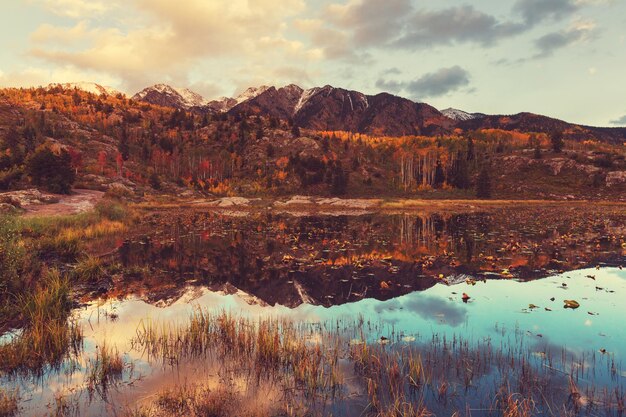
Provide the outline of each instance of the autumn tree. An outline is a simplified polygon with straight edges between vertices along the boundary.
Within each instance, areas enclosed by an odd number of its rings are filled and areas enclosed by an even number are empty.
[[[475,157],[474,142],[471,136],[469,136],[467,142],[467,152],[466,157],[467,161],[473,161]]]

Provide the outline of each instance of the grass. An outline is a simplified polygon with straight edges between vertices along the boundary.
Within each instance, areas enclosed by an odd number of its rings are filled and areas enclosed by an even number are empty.
[[[127,222],[133,221],[132,214],[127,211],[126,207],[114,202],[102,201],[90,212],[64,216],[21,217],[10,215],[0,215],[0,324],[0,333],[15,325],[21,310],[19,294],[33,293],[41,279],[41,271],[52,266],[67,268],[67,263],[77,263],[77,269],[86,281],[95,280],[103,271],[99,267],[96,260],[85,253],[85,242],[90,240],[122,233],[127,230]]]
[[[73,397],[70,395],[64,395],[60,393],[55,395],[54,400],[54,407],[53,412],[49,415],[52,417],[80,417],[80,405],[75,397]]]
[[[75,266],[76,275],[84,282],[96,282],[104,273],[104,267],[99,259],[85,254],[84,241],[117,234],[126,231],[126,221],[132,220],[125,207],[115,202],[103,201],[93,211],[69,216],[31,217],[0,216],[0,323],[0,333],[17,327],[16,336],[0,346],[0,373],[29,372],[39,374],[47,367],[57,367],[69,356],[79,354],[82,342],[82,330],[69,317],[72,306],[70,282],[67,275],[55,268],[67,269],[66,262],[75,262],[80,259]]]
[[[19,231],[17,223],[17,218],[14,216],[0,216],[0,317],[10,314],[10,307],[9,300],[12,294],[16,292],[19,288],[20,274],[24,267],[26,259],[26,252],[20,242],[19,237]]]
[[[487,410],[489,414],[507,417],[525,417],[559,409],[568,409],[572,395],[568,395],[572,380],[593,380],[587,357],[549,352],[534,357],[531,346],[526,346],[522,333],[511,338],[516,341],[493,346],[489,340],[474,342],[455,336],[450,339],[440,335],[415,343],[404,343],[392,337],[383,343],[363,336],[373,329],[364,329],[362,324],[339,331],[339,323],[316,325],[269,318],[251,319],[236,317],[224,312],[214,314],[198,309],[185,325],[170,325],[145,322],[140,326],[134,343],[135,349],[143,350],[150,359],[174,366],[186,360],[214,360],[224,369],[229,369],[228,378],[244,377],[248,386],[270,384],[289,394],[284,401],[285,408],[308,409],[314,415],[324,409],[320,404],[344,400],[346,379],[358,379],[364,388],[367,400],[366,415],[385,417],[429,416],[450,414],[461,415],[469,410]],[[614,391],[598,389],[590,383],[584,390],[578,390],[580,397],[595,399],[587,403],[600,404],[609,416],[623,409],[624,393],[621,387]],[[184,397],[194,404],[197,391],[182,390],[170,392],[166,397],[174,400],[155,405],[161,411],[166,404],[173,405],[165,415],[187,412]],[[339,360],[347,360],[354,365],[354,376],[338,367]],[[344,334],[361,334],[361,338],[348,344]],[[607,369],[616,367],[609,358],[605,360]],[[319,342],[311,343],[314,334]]]
[[[91,397],[95,391],[105,400],[109,386],[115,384],[122,379],[125,364],[123,359],[116,348],[112,348],[105,342],[96,347],[96,354],[95,358],[89,360],[86,373],[87,389]]]
[[[260,417],[286,415],[279,407],[266,404],[249,404],[241,394],[231,387],[221,386],[212,390],[208,386],[200,384],[183,384],[163,391],[157,394],[157,398],[150,404],[141,406],[136,409],[127,412],[126,417],[161,416],[180,416],[184,415],[195,416],[228,417],[236,415],[243,417]]]
[[[17,415],[19,411],[19,405],[18,407],[19,400],[19,396],[17,392],[13,391],[9,392],[2,389],[0,389],[0,417],[12,417]]]
[[[93,256],[86,256],[77,263],[74,271],[79,280],[87,282],[96,282],[104,276],[105,270],[101,259]]]
[[[340,349],[338,343],[316,344],[308,344],[296,326],[288,320],[266,318],[256,320],[236,317],[224,312],[214,314],[198,308],[191,316],[188,323],[180,326],[161,326],[150,321],[142,322],[137,332],[137,338],[133,341],[136,348],[145,351],[149,358],[171,364],[178,364],[181,360],[206,357],[218,355],[220,363],[230,363],[235,374],[239,376],[242,372],[249,381],[263,381],[274,384],[279,383],[286,386],[303,397],[314,401],[319,398],[332,398],[340,393],[340,388],[343,382],[337,367]]]
[[[20,334],[9,343],[0,346],[0,372],[30,371],[40,372],[45,365],[58,366],[66,357],[69,351],[76,354],[80,351],[82,340],[82,331],[69,317],[71,306],[69,281],[67,277],[60,274],[58,270],[53,269],[46,272],[45,277],[33,292],[19,296],[17,304],[20,306],[23,325]]]

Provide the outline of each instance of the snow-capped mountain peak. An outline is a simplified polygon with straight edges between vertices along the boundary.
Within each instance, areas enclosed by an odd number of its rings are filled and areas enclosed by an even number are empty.
[[[150,102],[151,104],[164,105],[187,108],[206,105],[208,101],[204,99],[201,95],[186,88],[177,88],[164,84],[157,84],[146,88],[134,95],[132,99]]]
[[[271,88],[271,86],[263,85],[258,87],[251,87],[247,89],[242,93],[235,99],[238,104],[245,102],[258,96],[266,91]]]
[[[458,121],[464,121],[474,119],[479,117],[479,115],[474,113],[470,113],[457,109],[452,108],[448,108],[440,111],[445,116],[451,119]]]
[[[70,83],[52,83],[48,85],[47,89],[58,87],[68,90],[69,89],[78,89],[90,93],[97,95],[105,94],[106,95],[115,96],[119,94],[125,95],[125,94],[111,87],[101,85],[96,83],[90,82],[74,82]]]

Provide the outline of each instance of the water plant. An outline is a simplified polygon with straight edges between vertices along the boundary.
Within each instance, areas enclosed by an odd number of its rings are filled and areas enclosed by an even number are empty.
[[[40,371],[44,365],[59,365],[69,352],[76,354],[81,350],[82,330],[73,320],[69,319],[71,305],[69,279],[54,268],[45,272],[45,277],[34,292],[19,296],[17,303],[20,307],[23,325],[19,334],[9,343],[0,345],[0,371],[9,372],[20,370]]]
[[[106,398],[107,393],[109,386],[118,382],[122,379],[125,366],[124,360],[115,347],[111,347],[105,342],[96,347],[96,356],[88,361],[86,373],[86,380],[87,388],[90,398],[96,391],[102,398]]]

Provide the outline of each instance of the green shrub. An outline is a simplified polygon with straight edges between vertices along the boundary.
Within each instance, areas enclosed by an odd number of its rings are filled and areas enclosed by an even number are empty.
[[[126,210],[122,204],[113,201],[107,200],[101,200],[95,207],[96,212],[102,217],[115,221],[120,221],[126,218]]]
[[[76,266],[75,271],[77,277],[81,280],[89,282],[95,282],[99,280],[105,274],[105,270],[100,259],[92,256],[88,256],[80,260]]]
[[[0,301],[4,300],[7,295],[12,289],[19,279],[20,271],[24,265],[25,255],[24,249],[18,243],[18,227],[16,217],[9,215],[0,215]]]

